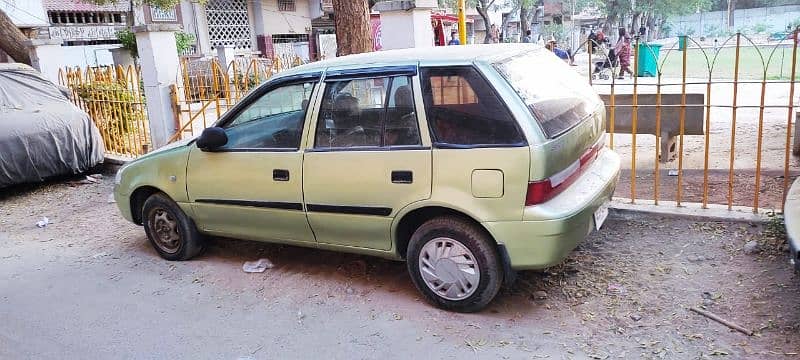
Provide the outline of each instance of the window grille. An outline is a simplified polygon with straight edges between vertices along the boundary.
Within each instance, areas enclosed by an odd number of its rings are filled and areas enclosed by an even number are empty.
[[[295,12],[296,10],[295,0],[278,0],[278,10],[281,11],[291,12]]]
[[[220,46],[233,46],[238,49],[251,49],[252,30],[250,24],[248,16],[248,8],[246,0],[209,0],[206,6],[206,14],[208,27],[209,39],[212,47],[216,48]]]
[[[308,42],[309,40],[308,34],[272,34],[272,43],[283,43],[304,42]]]

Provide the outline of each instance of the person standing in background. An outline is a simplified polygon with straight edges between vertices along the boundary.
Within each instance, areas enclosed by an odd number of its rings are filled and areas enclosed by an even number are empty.
[[[618,58],[620,69],[618,76],[618,79],[624,79],[624,74],[629,73],[633,78],[634,74],[630,68],[631,62],[631,49],[630,38],[626,32],[625,28],[619,28],[619,37],[617,42],[614,48],[615,53]]]
[[[596,53],[598,41],[597,43],[597,34],[595,34],[594,29],[591,29],[589,34],[587,38],[588,46],[589,49],[591,53]]]
[[[497,24],[492,24],[490,28],[490,35],[491,43],[499,43],[500,39],[499,28],[495,25]]]
[[[526,36],[523,38],[523,42],[526,43],[532,43],[533,41],[532,34],[531,30],[527,30],[526,32]]]
[[[456,31],[452,31],[451,34],[451,38],[448,43],[447,45],[461,45],[460,42],[460,40],[458,38],[458,34]]]

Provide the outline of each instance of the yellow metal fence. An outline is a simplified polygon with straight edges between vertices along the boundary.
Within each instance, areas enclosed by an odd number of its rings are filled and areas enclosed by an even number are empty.
[[[754,40],[744,34],[736,34],[714,45],[688,37],[683,38],[687,45],[683,50],[678,43],[665,45],[657,57],[654,48],[641,43],[638,38],[632,40],[631,71],[639,73],[639,59],[649,55],[656,60],[655,73],[650,77],[635,77],[619,80],[619,59],[609,58],[607,50],[614,44],[598,44],[590,49],[585,42],[575,57],[576,69],[606,99],[608,144],[624,158],[624,173],[616,194],[633,202],[672,203],[679,206],[691,201],[707,205],[747,206],[756,211],[762,208],[781,209],[788,186],[798,174],[800,159],[791,153],[795,122],[795,85],[797,78],[797,36],[795,32],[790,40],[770,43]],[[172,87],[175,132],[170,141],[191,137],[211,125],[255,87],[281,70],[302,64],[299,59],[281,59],[241,58],[224,65],[215,59],[184,59],[180,63],[179,77]],[[147,153],[150,144],[140,72],[136,68],[103,67],[84,70],[67,68],[60,73],[61,83],[72,90],[75,103],[90,114],[101,130],[108,153],[130,157]]]
[[[134,66],[124,67],[107,66],[102,67],[83,69],[77,68],[68,68],[60,70],[59,75],[60,84],[69,88],[72,93],[72,100],[74,104],[89,114],[99,129],[105,145],[105,153],[127,158],[134,158],[146,153],[150,150],[150,139],[144,93],[142,86],[140,70]]]
[[[221,64],[216,58],[196,59],[183,58],[180,63],[181,68],[179,73],[180,77],[171,88],[175,116],[175,134],[171,137],[170,142],[193,136],[218,120],[225,112],[236,104],[251,90],[268,79],[277,72],[302,64],[300,57],[290,59],[238,58],[226,65]]]
[[[623,156],[625,176],[621,180],[617,195],[627,198],[632,202],[647,201],[656,204],[670,201],[679,206],[686,202],[699,202],[703,208],[713,204],[749,206],[755,212],[762,208],[782,209],[786,192],[793,178],[797,177],[800,160],[791,154],[795,109],[795,85],[797,78],[797,34],[796,30],[787,40],[774,42],[757,41],[743,34],[736,34],[710,45],[710,39],[705,40],[683,37],[675,44],[665,44],[659,51],[637,38],[631,40],[631,69],[635,75],[640,73],[640,66],[647,66],[645,58],[655,59],[655,72],[646,77],[616,78],[621,72],[620,58],[609,57],[609,50],[616,45],[596,43],[591,47],[584,43],[575,57],[575,64],[606,102],[607,116],[608,145]]]

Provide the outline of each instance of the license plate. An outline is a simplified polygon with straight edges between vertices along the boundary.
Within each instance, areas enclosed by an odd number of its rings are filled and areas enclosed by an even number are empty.
[[[601,207],[594,212],[594,218],[595,226],[596,230],[601,230],[600,229],[606,220],[608,216],[609,212],[608,203],[604,203]]]

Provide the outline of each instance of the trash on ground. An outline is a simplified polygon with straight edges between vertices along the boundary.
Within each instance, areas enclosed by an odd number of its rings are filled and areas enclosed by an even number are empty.
[[[610,295],[625,295],[627,292],[624,286],[620,284],[609,283],[607,289],[607,293]]]
[[[36,226],[39,228],[43,228],[50,224],[50,222],[48,218],[46,217],[42,217],[42,219],[36,223]]]
[[[679,175],[679,171],[676,169],[672,169],[668,171],[668,175],[671,176],[677,176]]]
[[[744,245],[743,250],[745,254],[750,255],[756,254],[760,252],[760,247],[758,242],[754,240],[751,240]]]
[[[113,192],[111,195],[110,193],[108,198],[107,203],[111,204],[112,203],[116,203],[114,196]]]
[[[99,183],[102,181],[99,179],[91,176],[87,176],[86,175],[85,180],[91,183]]]
[[[244,263],[242,268],[244,272],[249,273],[259,273],[263,272],[267,269],[271,268],[274,266],[267,258],[262,258],[256,261],[249,261]]]

